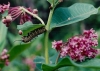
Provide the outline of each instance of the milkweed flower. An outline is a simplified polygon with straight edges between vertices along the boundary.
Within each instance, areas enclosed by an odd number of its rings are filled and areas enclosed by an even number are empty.
[[[98,39],[97,32],[96,34],[95,30],[91,29],[89,30],[85,30],[82,35],[76,36],[74,36],[68,39],[68,41],[64,43],[64,41],[61,48],[60,49],[59,52],[60,50],[60,57],[70,56],[71,58],[72,59],[76,61],[82,61],[86,59],[87,58],[94,58],[97,54],[98,53],[97,49],[92,48],[92,47],[96,47],[98,44],[97,37]],[[56,48],[60,48],[58,47],[60,46],[57,46],[57,40],[55,43]],[[53,43],[52,45],[54,45]],[[57,49],[56,50],[58,51]]]
[[[0,61],[3,61],[7,67],[9,64],[9,54],[6,53],[9,52],[5,49],[4,49],[1,54],[0,57]]]
[[[24,60],[25,64],[27,64],[31,69],[36,67],[34,61],[33,63],[33,58],[27,58]]]
[[[11,15],[8,15],[2,19],[2,21],[6,26],[7,28],[9,26],[12,21],[12,19]]]
[[[33,17],[27,13],[28,11],[29,12],[33,14],[37,14],[36,15],[38,14],[38,10],[36,9],[27,8],[23,7],[20,6],[14,7],[10,7],[10,3],[8,3],[8,5],[3,4],[5,5],[0,5],[0,13],[4,13],[4,11],[8,10],[8,15],[2,19],[2,22],[8,27],[12,21],[13,21],[19,17],[20,17],[20,23],[21,25],[28,21],[31,21],[31,17]],[[9,16],[10,17],[10,21],[9,18],[6,18]],[[24,11],[23,8],[25,9]],[[27,12],[26,11],[25,10],[27,10]]]
[[[5,12],[7,10],[9,10],[10,5],[9,1],[7,5],[5,4],[1,5],[0,3],[0,12],[1,14]]]
[[[19,7],[12,7],[10,8],[8,13],[10,14],[13,20],[14,20],[19,17],[20,17],[20,24],[23,24],[28,21],[31,21],[31,16],[24,11],[23,11],[22,7],[18,6]],[[33,10],[30,8],[25,8],[31,12]]]
[[[61,41],[63,40],[57,41],[54,40],[54,42],[52,42],[52,47],[58,51],[60,51],[62,47],[63,42]]]

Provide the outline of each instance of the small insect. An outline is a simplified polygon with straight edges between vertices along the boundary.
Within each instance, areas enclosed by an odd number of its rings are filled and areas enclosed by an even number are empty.
[[[69,20],[71,20],[70,16],[68,19]]]
[[[30,41],[37,36],[45,32],[46,31],[45,27],[41,27],[39,28],[29,32],[27,36],[23,36],[22,39],[23,40],[15,40],[17,41],[21,41],[25,43],[29,42]]]

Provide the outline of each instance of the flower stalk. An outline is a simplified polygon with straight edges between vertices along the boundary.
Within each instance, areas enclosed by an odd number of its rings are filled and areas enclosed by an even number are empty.
[[[48,44],[48,40],[49,36],[48,38],[50,29],[50,24],[51,22],[54,9],[54,8],[50,10],[50,12],[49,17],[47,22],[46,29],[47,30],[44,35],[45,40],[44,41],[45,50],[45,54],[46,64],[49,64],[49,59],[48,48],[49,48]]]
[[[57,64],[60,57],[60,51],[56,59],[55,64]]]
[[[45,54],[46,64],[49,64],[49,55],[48,52],[49,54],[48,50],[49,46],[48,45],[48,41],[50,29],[50,25],[52,18],[53,13],[55,8],[57,4],[55,5],[54,1],[55,2],[54,0],[53,1],[53,7],[54,8],[50,9],[50,11],[47,23],[46,27],[45,27],[47,31],[45,32],[44,37],[45,38],[44,42],[45,50]],[[52,6],[52,5],[51,4],[51,6]]]
[[[44,21],[37,15],[32,13],[23,7],[20,7],[20,8],[29,14],[36,18],[44,25],[45,25]]]

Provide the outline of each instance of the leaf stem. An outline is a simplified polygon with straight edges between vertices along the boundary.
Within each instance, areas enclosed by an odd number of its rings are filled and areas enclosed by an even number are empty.
[[[23,7],[20,7],[20,8],[29,14],[36,18],[44,25],[45,25],[44,21],[37,15],[32,13]]]

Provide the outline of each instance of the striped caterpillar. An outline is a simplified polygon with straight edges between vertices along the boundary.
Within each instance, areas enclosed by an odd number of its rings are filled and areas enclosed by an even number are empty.
[[[46,31],[45,27],[41,27],[39,28],[34,30],[30,32],[29,32],[27,36],[23,36],[22,38],[22,42],[26,43],[30,41],[35,37],[41,34]]]

